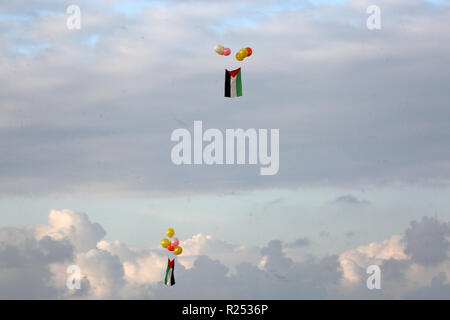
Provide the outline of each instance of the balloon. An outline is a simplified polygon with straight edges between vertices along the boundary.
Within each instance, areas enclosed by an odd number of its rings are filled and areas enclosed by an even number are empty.
[[[170,228],[168,229],[167,229],[166,233],[169,238],[172,238],[175,233],[174,229]]]
[[[219,44],[214,47],[214,51],[219,54],[222,54],[224,50],[224,47],[221,45]]]
[[[165,238],[161,240],[161,244],[163,248],[167,248],[170,243],[171,242],[167,239]]]
[[[224,56],[226,56],[230,55],[231,51],[229,48],[224,48],[223,53]]]
[[[252,49],[249,47],[246,48],[248,54],[247,55],[248,57],[252,55]]]
[[[181,254],[183,250],[182,247],[178,246],[174,249],[174,253],[175,255],[179,255]]]
[[[169,250],[170,251],[174,251],[175,247],[170,244],[167,246],[168,251]]]
[[[243,57],[238,53],[240,52],[236,53],[236,59],[239,61],[241,61],[245,58]]]
[[[248,56],[248,51],[245,49],[240,49],[239,51],[239,55],[244,58]]]
[[[178,238],[174,238],[171,240],[171,244],[173,247],[177,247],[179,244],[179,240]]]

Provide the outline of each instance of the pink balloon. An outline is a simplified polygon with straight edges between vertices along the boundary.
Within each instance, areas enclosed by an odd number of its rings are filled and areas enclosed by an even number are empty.
[[[229,48],[224,48],[223,53],[224,56],[226,56],[230,55],[231,51]]]
[[[177,247],[179,244],[179,240],[178,238],[174,238],[171,240],[171,244],[173,247]]]

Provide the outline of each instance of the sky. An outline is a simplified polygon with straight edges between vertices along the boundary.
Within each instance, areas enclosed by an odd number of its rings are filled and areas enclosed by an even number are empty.
[[[183,246],[174,294],[178,298],[300,298],[347,299],[362,297],[370,299],[450,298],[450,259],[448,255],[450,231],[450,90],[450,1],[401,0],[345,1],[202,0],[132,1],[124,0],[20,1],[0,3],[0,204],[0,288],[0,298],[138,298],[146,299],[163,298],[169,294],[162,282],[167,253],[158,245],[168,227],[173,227]],[[204,128],[230,129],[239,128],[280,129],[279,173],[261,177],[258,165],[174,165],[171,160],[171,133],[180,127],[192,131],[195,120],[202,120]],[[224,69],[242,68],[243,96],[232,100],[223,98]],[[65,288],[66,266],[79,264],[84,278],[82,289],[74,292]],[[373,263],[382,267],[382,290],[367,290],[365,269]],[[67,6],[74,4],[81,8],[81,29],[67,29]],[[368,6],[377,4],[381,11],[381,30],[367,29]],[[240,48],[251,47],[254,54],[239,63],[233,56]],[[230,57],[218,56],[212,49],[218,43],[232,49]],[[257,278],[261,288],[241,284],[242,276]],[[219,293],[208,292],[211,282],[225,289]],[[32,278],[32,265],[39,266],[40,277]],[[297,279],[286,287],[287,278]],[[206,272],[205,281],[197,281]]]

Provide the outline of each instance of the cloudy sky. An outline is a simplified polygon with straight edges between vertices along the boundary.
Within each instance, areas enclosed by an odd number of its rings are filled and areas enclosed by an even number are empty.
[[[77,0],[73,1],[19,0],[0,4],[0,298],[166,298],[330,298],[433,298],[450,299],[450,41],[450,0],[323,0],[319,1],[219,0]],[[194,120],[201,120],[205,129],[262,128],[280,130],[280,169],[276,176],[260,176],[259,165],[209,166],[175,166],[170,159],[172,131],[181,127],[192,131]],[[168,227],[174,227],[185,251],[176,265],[176,286],[169,289],[161,285],[168,253],[158,245]],[[223,98],[224,69],[242,67],[243,96],[234,100]],[[81,290],[68,290],[65,285],[67,265],[80,265],[83,278]],[[382,268],[381,290],[366,289],[366,268],[374,264]],[[81,30],[68,30],[66,9],[73,3],[81,8]],[[368,6],[376,4],[381,10],[381,30],[369,30],[366,25]],[[234,52],[249,45],[254,55],[241,63],[234,59]],[[218,56],[212,49],[218,42],[233,50],[229,57]]]

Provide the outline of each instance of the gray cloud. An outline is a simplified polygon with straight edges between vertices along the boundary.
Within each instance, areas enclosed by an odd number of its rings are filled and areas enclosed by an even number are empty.
[[[405,299],[422,300],[446,300],[450,299],[450,283],[446,282],[446,274],[442,273],[432,278],[430,286],[424,287],[419,288],[413,292],[408,294]]]
[[[353,231],[349,231],[345,233],[345,236],[349,238],[351,238],[355,236],[357,234]]]
[[[450,51],[448,5],[417,1],[379,1],[383,17],[383,30],[373,32],[365,29],[366,8],[372,1],[356,0],[337,6],[246,0],[237,7],[235,1],[171,1],[160,7],[141,7],[132,15],[122,13],[111,5],[127,1],[78,1],[83,15],[82,31],[68,31],[65,26],[67,1],[18,1],[0,3],[0,96],[0,196],[35,196],[60,194],[115,195],[169,195],[212,192],[230,194],[257,188],[407,184],[448,185],[450,156],[448,126],[450,93],[446,87],[449,82]],[[448,269],[448,223],[425,217],[421,222],[413,222],[404,237],[404,251],[410,258],[387,257],[355,249],[362,262],[349,259],[349,270],[344,270],[339,256],[311,257],[301,261],[287,255],[291,248],[308,245],[310,238],[300,238],[289,244],[276,239],[263,248],[240,247],[218,240],[199,245],[198,251],[177,266],[176,297],[210,297],[361,298],[448,297]],[[98,224],[91,222],[87,215],[68,212],[51,213],[48,225],[25,228],[0,228],[0,298],[150,298],[170,296],[159,280],[165,257],[153,249],[138,250],[123,244],[101,242],[107,232]],[[175,167],[170,161],[170,133],[179,126],[191,129],[193,120],[203,120],[205,128],[279,128],[281,133],[281,172],[275,177],[259,177],[257,167]],[[254,47],[254,56],[243,64],[244,96],[238,100],[223,100],[223,69],[237,65],[232,58],[217,57],[211,49],[218,41],[234,50],[247,45]],[[364,279],[366,262],[381,264],[384,290],[368,292],[362,280],[349,289],[345,286],[353,274]],[[80,264],[84,273],[81,291],[69,292],[65,289],[65,267],[70,263]],[[364,206],[370,202],[350,194],[338,197],[333,203]],[[267,203],[272,209],[285,203],[283,196]],[[211,283],[224,290],[212,292]],[[329,238],[331,233],[324,231],[320,236]]]
[[[330,232],[324,230],[320,232],[319,235],[321,237],[326,238],[330,238],[331,236]]]
[[[356,197],[352,195],[342,195],[338,197],[332,202],[336,203],[340,203],[354,205],[366,205],[370,204],[370,202],[366,200],[361,200]]]
[[[287,244],[286,246],[290,248],[294,248],[308,246],[312,243],[311,242],[308,238],[304,237],[305,238],[299,238],[297,239],[293,242]]]
[[[64,239],[60,241],[56,241],[48,237],[37,240],[34,234],[29,230],[14,228],[0,228],[0,297],[3,299],[40,299],[55,298],[61,294],[61,290],[51,285],[51,281],[52,273],[49,266],[51,263],[71,261],[73,257],[73,246],[68,240]]]
[[[423,217],[421,221],[417,222],[415,221],[411,222],[410,228],[406,230],[405,235],[406,248],[405,252],[411,255],[413,261],[423,265],[433,265],[438,264],[444,261],[448,258],[447,253],[450,247],[450,243],[448,239],[450,235],[450,223],[441,222],[434,218],[427,217]]]
[[[383,280],[386,281],[404,281],[405,279],[404,275],[410,266],[410,261],[390,259],[386,260],[385,259],[380,267],[381,271],[382,269]]]
[[[0,149],[5,151],[0,161],[0,193],[36,195],[53,193],[163,194],[237,191],[241,189],[311,185],[374,184],[400,182],[415,184],[448,184],[449,177],[444,169],[449,158],[447,127],[449,93],[444,84],[449,82],[448,61],[450,23],[440,5],[423,2],[382,3],[385,24],[379,32],[368,31],[365,27],[367,1],[350,1],[344,6],[282,6],[280,11],[273,2],[238,8],[229,2],[172,2],[165,4],[166,8],[141,8],[132,19],[108,7],[82,0],[84,23],[81,32],[71,32],[65,29],[65,12],[48,16],[45,12],[61,12],[61,6],[48,1],[35,1],[24,13],[29,21],[1,19],[0,91],[3,106],[0,112]],[[192,121],[201,119],[207,128],[279,128],[281,133],[281,161],[279,175],[269,178],[258,176],[258,167],[175,167],[170,160],[170,132],[181,126],[192,127]],[[214,55],[210,47],[220,41],[235,49],[247,45],[254,46],[255,55],[243,65],[244,97],[234,102],[222,99],[223,69],[235,64],[234,60]],[[13,4],[2,4],[7,14],[21,12],[24,1]],[[223,25],[223,21],[241,20],[247,16],[249,27]],[[46,42],[49,48],[22,52]],[[89,41],[94,35],[99,39],[94,45]]]
[[[157,295],[164,299],[171,296],[177,298],[189,297],[195,299],[229,299],[231,295],[236,299],[315,299],[326,298],[325,283],[336,280],[329,277],[337,274],[338,265],[335,257],[318,262],[296,263],[283,254],[280,241],[272,241],[260,251],[266,258],[264,271],[248,263],[243,263],[237,266],[236,273],[227,278],[228,268],[218,261],[212,260],[205,256],[199,256],[192,269],[186,270],[182,267],[176,272],[179,279],[175,293],[171,293],[163,288],[157,291]]]
[[[119,242],[109,243],[99,239],[97,243],[90,242],[90,248],[80,246],[76,237],[67,238],[67,230],[78,230],[77,234],[87,234],[101,226],[91,222],[86,215],[66,210],[51,212],[48,225],[38,225],[25,228],[0,228],[0,298],[41,299],[52,298],[73,299],[81,298],[88,299],[163,299],[167,298],[178,299],[260,299],[350,299],[433,298],[448,299],[448,257],[438,263],[435,259],[432,266],[416,260],[429,250],[418,241],[410,241],[418,233],[427,238],[443,228],[446,224],[427,217],[420,222],[411,222],[412,227],[406,231],[405,239],[408,243],[405,248],[399,247],[402,238],[372,244],[338,255],[322,256],[309,256],[299,260],[285,252],[282,240],[273,240],[258,251],[257,247],[247,248],[215,240],[209,236],[205,238],[199,235],[183,242],[186,252],[177,260],[175,270],[176,285],[170,291],[162,285],[162,277],[168,259],[160,249],[136,249]],[[78,291],[65,289],[66,267],[72,264],[80,266],[82,274],[82,289]],[[369,291],[365,286],[367,265],[378,264],[382,272],[382,290]],[[423,264],[423,273],[417,273],[416,263]],[[202,252],[217,252],[218,260]],[[411,255],[411,259],[404,254],[408,249]],[[247,259],[243,254],[250,254],[252,259]],[[229,254],[237,249],[235,256]]]

